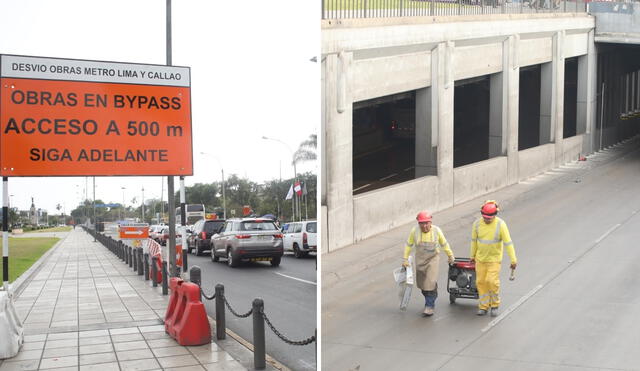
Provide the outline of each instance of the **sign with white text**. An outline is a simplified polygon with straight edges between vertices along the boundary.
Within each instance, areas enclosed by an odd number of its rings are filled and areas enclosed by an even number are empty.
[[[190,81],[190,68],[181,67],[6,55],[0,55],[0,175],[9,176],[189,175],[193,175]]]

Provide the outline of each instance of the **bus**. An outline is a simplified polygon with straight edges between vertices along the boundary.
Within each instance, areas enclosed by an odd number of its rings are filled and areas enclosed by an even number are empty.
[[[205,218],[205,209],[204,204],[185,204],[186,225],[192,225],[197,221]],[[179,206],[176,210],[176,223],[181,225],[181,209]]]

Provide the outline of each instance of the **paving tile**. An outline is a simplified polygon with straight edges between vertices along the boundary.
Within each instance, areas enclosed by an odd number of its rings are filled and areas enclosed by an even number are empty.
[[[82,355],[96,353],[114,352],[112,343],[107,343],[105,344],[85,345],[81,345],[79,354]]]
[[[167,347],[172,346],[177,346],[178,344],[174,339],[170,338],[165,338],[163,339],[147,340],[147,342],[151,348]]]
[[[136,350],[139,349],[147,349],[149,348],[146,341],[140,340],[139,341],[115,343],[114,346],[116,351]]]
[[[139,327],[140,332],[144,334],[149,333],[154,333],[156,332],[165,333],[165,329],[164,325],[156,325],[154,326],[147,326]]]
[[[137,333],[139,334],[131,334],[117,335],[113,335],[111,336],[112,340],[114,343],[121,342],[127,342],[131,341],[144,340],[144,339],[141,334]]]
[[[164,371],[204,371],[206,370],[203,366],[199,365],[191,365],[193,366],[188,366],[172,368],[165,368]]]
[[[118,351],[117,354],[118,360],[121,361],[136,360],[140,359],[153,358],[153,353],[148,349],[138,349],[140,350]]]
[[[220,349],[216,343],[211,343],[207,344],[198,346],[188,346],[187,348],[194,354],[198,353],[215,352],[219,351]]]
[[[37,335],[25,335],[24,337],[24,341],[25,343],[34,342],[38,342],[46,340],[47,336],[47,334],[41,334]]]
[[[198,353],[194,353],[194,356],[203,364],[213,363],[225,361],[230,360],[234,360],[233,357],[223,350],[218,352]]]
[[[117,361],[115,353],[98,353],[94,354],[88,354],[79,356],[79,361],[80,365],[96,364],[113,362]]]
[[[209,371],[244,371],[248,370],[237,361],[224,361],[222,362],[207,364],[203,366]]]
[[[45,349],[60,348],[76,346],[78,345],[78,340],[76,339],[68,339],[63,340],[47,340],[46,344],[45,345]]]
[[[20,351],[32,350],[36,350],[43,349],[44,347],[45,341],[40,341],[36,342],[24,342],[21,348],[20,347]]]
[[[78,354],[78,348],[79,347],[76,346],[72,347],[58,348],[46,349],[43,353],[42,358],[51,358],[58,357],[73,356],[77,356]]]
[[[110,336],[100,336],[96,337],[84,338],[80,339],[80,344],[85,345],[91,345],[104,344],[111,343],[111,339]]]
[[[143,333],[144,338],[148,340],[165,339],[171,339],[171,336],[163,332],[153,332],[149,333]]]
[[[40,359],[42,355],[43,351],[44,350],[38,350],[21,351],[14,357],[10,359],[13,361],[20,361],[29,360]]]
[[[59,327],[76,326],[78,325],[78,321],[74,321],[63,321],[53,322],[51,323],[51,327]],[[82,322],[81,324],[83,324]]]
[[[194,365],[198,365],[199,363],[197,359],[191,355],[183,355],[181,356],[176,356],[157,358],[158,361],[163,368],[187,366]]]
[[[132,334],[139,334],[139,331],[137,327],[128,327],[126,328],[110,329],[109,331],[111,335],[115,335]]]
[[[83,331],[79,332],[79,338],[81,339],[93,337],[104,336],[108,336],[110,331],[106,330],[95,330],[93,331]]]
[[[81,365],[79,369],[81,371],[120,371],[119,363],[115,362],[110,362],[112,363],[93,364],[89,365]]]
[[[14,362],[12,358],[11,361],[4,361],[0,366],[0,371],[26,371],[37,370],[39,365],[40,359],[28,360],[19,361],[15,361]]]
[[[148,359],[144,359],[128,361],[120,361],[119,363],[122,371],[139,371],[159,369],[161,367],[156,360],[152,358]]]
[[[152,347],[151,349],[155,356],[158,357],[178,356],[181,355],[187,355],[189,354],[189,350],[182,346],[174,346],[172,347]]]
[[[65,367],[78,366],[78,356],[70,356],[68,357],[44,358],[41,361],[39,369],[45,369]]]

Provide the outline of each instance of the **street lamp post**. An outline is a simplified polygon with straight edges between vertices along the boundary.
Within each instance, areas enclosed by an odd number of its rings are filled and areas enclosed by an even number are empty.
[[[222,181],[222,188],[223,208],[223,217],[226,221],[226,208],[225,181],[223,165],[218,157],[212,154],[204,152],[200,152],[200,154],[205,155],[211,156],[213,158],[219,163],[221,169]]]
[[[267,140],[272,140],[278,142],[282,144],[289,150],[291,157],[293,167],[294,177],[294,185],[297,180],[297,176],[296,163],[294,156],[294,153],[290,146],[286,143],[285,142],[278,139],[265,136],[262,136],[262,139]],[[297,194],[294,190],[294,202],[298,198]],[[292,217],[295,222],[296,219],[296,213],[295,210]],[[300,216],[300,212],[298,212],[299,217]],[[299,200],[298,203],[298,208],[299,206]]]

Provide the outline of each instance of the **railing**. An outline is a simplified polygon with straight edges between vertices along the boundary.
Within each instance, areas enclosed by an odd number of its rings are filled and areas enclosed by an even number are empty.
[[[322,0],[321,10],[323,19],[379,18],[398,17],[431,16],[479,15],[486,14],[550,13],[577,12],[586,12],[588,0],[499,0]]]

